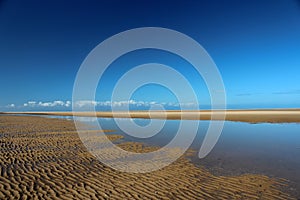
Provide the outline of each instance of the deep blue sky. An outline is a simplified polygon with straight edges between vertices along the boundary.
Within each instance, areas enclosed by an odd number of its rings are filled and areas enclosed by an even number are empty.
[[[281,107],[300,107],[300,2],[295,0],[219,1],[119,1],[23,1],[5,0],[0,2],[0,89],[1,93],[0,104],[0,110],[26,110],[24,103],[31,101],[41,102],[66,101],[71,101],[73,84],[77,71],[85,57],[94,47],[107,38],[122,31],[134,28],[152,26],[170,28],[184,33],[198,41],[209,53],[217,65],[223,78],[227,93],[228,107],[233,108]],[[109,100],[109,88],[120,75],[124,65],[132,66],[149,61],[161,62],[170,65],[189,77],[203,104],[209,104],[209,99],[200,93],[205,93],[205,87],[198,85],[195,80],[199,78],[187,64],[175,57],[159,51],[147,51],[139,55],[141,51],[118,60],[107,74],[107,87],[103,89],[99,88],[97,95],[97,101],[104,101]],[[147,101],[169,102],[174,100],[171,94],[165,89],[153,86],[149,86],[136,92],[133,98],[138,101]],[[12,109],[6,106],[14,103]],[[31,109],[43,109],[37,106]],[[52,107],[50,109],[65,109]]]

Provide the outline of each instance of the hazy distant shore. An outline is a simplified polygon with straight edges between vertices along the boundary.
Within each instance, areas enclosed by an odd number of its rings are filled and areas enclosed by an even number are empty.
[[[161,119],[173,119],[196,120],[219,120],[236,121],[254,123],[262,123],[266,122],[271,123],[300,123],[300,109],[263,109],[259,110],[257,109],[255,110],[228,110],[224,111],[220,110],[211,111],[213,110],[193,111],[177,111],[175,110],[163,112],[164,111],[130,111],[130,113],[122,111],[114,112],[96,112],[96,116],[91,112],[4,112],[0,113],[1,114],[17,114],[40,115],[74,116],[94,117],[113,118],[128,118]]]

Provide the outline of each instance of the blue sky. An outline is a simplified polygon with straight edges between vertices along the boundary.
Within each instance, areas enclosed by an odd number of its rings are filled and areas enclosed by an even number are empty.
[[[83,60],[94,47],[107,38],[122,31],[134,28],[152,26],[170,28],[181,32],[195,39],[206,49],[217,65],[223,78],[227,94],[228,108],[300,107],[300,2],[295,0],[227,1],[117,1],[29,1],[1,0],[0,5],[0,89],[1,93],[0,104],[0,111],[15,110],[69,110],[72,97],[72,89],[76,74]],[[159,51],[150,50],[141,52],[137,51],[124,56],[114,62],[106,74],[103,81],[105,87],[99,86],[96,97],[100,110],[110,98],[111,90],[116,80],[127,70],[136,65],[148,62],[159,62],[173,67],[188,77],[204,107],[209,104],[209,97],[204,84],[189,64],[174,55]],[[170,103],[169,108],[176,108],[176,98],[166,89],[158,86],[148,85],[136,92],[133,96],[132,107],[139,102],[149,105],[153,102]]]

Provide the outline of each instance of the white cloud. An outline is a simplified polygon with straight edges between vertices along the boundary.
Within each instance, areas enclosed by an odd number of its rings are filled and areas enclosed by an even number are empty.
[[[28,101],[27,105],[28,103],[28,106],[34,107],[36,105],[36,101]]]
[[[115,107],[122,107],[130,105],[134,105],[141,106],[150,105],[150,103],[141,101],[138,101],[138,102],[134,100],[124,101],[113,101],[115,102],[107,101],[94,101],[86,100],[82,100],[80,101],[76,101],[75,106],[79,107],[94,106],[99,106],[106,107],[110,106]]]
[[[123,107],[132,105],[133,106],[142,107],[140,106],[148,107],[158,105],[167,106],[178,107],[180,106],[191,107],[196,105],[196,103],[190,102],[179,103],[169,102],[168,103],[164,102],[160,102],[150,101],[151,102],[143,101],[137,101],[133,100],[123,101],[113,101],[115,102],[107,101],[97,101],[84,100],[80,101],[75,102],[75,106],[80,107],[91,106],[110,107]]]
[[[70,107],[71,103],[71,101],[66,101],[65,105],[66,107]]]
[[[83,100],[79,101],[76,101],[75,104],[76,107],[81,107],[79,108],[83,107],[90,106],[95,106],[99,103],[98,102],[89,100]]]
[[[44,102],[39,102],[38,105],[44,107],[49,107],[52,103],[51,102],[47,102],[43,103]]]
[[[127,106],[142,107],[149,107],[161,105],[161,106],[174,107],[184,106],[185,107],[192,107],[196,105],[196,103],[190,102],[179,103],[177,102],[170,102],[142,101],[131,100],[125,101],[113,101],[115,102],[107,101],[102,101],[86,100],[82,100],[80,101],[76,101],[75,103],[75,107],[80,108],[84,108],[92,106],[99,107],[107,107],[122,108],[126,108]],[[39,102],[35,101],[27,101],[29,102],[23,104],[23,107],[27,107],[44,108],[49,107],[47,108],[62,107],[68,108],[71,107],[72,103],[71,101],[67,101],[57,100],[55,101],[44,102],[40,101]],[[11,105],[6,106],[11,108],[15,107],[15,104],[9,104]]]
[[[9,108],[15,108],[15,104],[10,104],[5,107]]]
[[[49,102],[43,102],[41,101],[37,103],[36,101],[28,101],[28,102],[23,104],[24,107],[55,107],[59,106],[64,107],[62,106],[69,107],[71,103],[70,101],[63,102],[65,101],[55,100],[57,101]]]
[[[44,102],[40,102],[39,101],[38,106],[47,107],[53,107],[60,106],[64,106],[67,104],[65,102],[61,101],[55,101],[51,102],[46,102],[42,103]]]

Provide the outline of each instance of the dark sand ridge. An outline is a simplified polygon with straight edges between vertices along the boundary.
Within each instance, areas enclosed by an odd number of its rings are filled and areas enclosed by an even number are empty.
[[[214,176],[203,168],[195,166],[184,156],[172,164],[160,170],[150,173],[140,174],[122,173],[105,166],[95,159],[85,148],[79,138],[72,121],[67,120],[25,116],[0,116],[0,161],[1,165],[0,172],[0,199],[17,199],[21,198],[54,199],[170,199],[293,199],[289,195],[283,192],[282,188],[286,182],[281,179],[276,179],[261,175],[247,174],[239,176]],[[155,150],[155,147],[147,147],[140,143],[125,142],[118,145],[123,149],[136,152],[146,152]],[[109,139],[113,141],[122,137],[118,135],[108,135]]]
[[[141,118],[164,119],[164,118],[171,119],[204,120],[224,120],[224,116],[226,121],[237,121],[253,123],[261,123],[265,122],[272,123],[300,123],[300,109],[264,109],[262,110],[229,110],[223,111],[219,110],[211,111],[213,110],[193,111],[168,111],[164,112],[160,111],[130,111],[130,113],[119,111],[121,112],[96,112],[96,117],[119,118]],[[95,117],[94,113],[88,112],[29,112],[7,112],[5,113],[0,113],[1,114],[18,114],[41,115],[49,115],[70,116],[77,115],[75,116]]]

